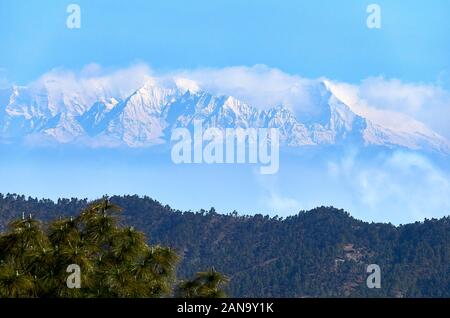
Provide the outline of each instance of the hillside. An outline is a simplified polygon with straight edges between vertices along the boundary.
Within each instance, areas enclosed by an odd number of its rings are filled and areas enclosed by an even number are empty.
[[[124,208],[123,221],[144,231],[151,242],[175,247],[183,257],[178,276],[183,277],[191,276],[197,269],[212,266],[230,277],[229,293],[234,297],[303,297],[348,296],[365,297],[369,296],[410,297],[450,297],[450,217],[395,227],[389,224],[371,224],[354,219],[346,212],[330,207],[321,207],[283,219],[259,215],[251,216],[241,216],[236,213],[225,215],[216,213],[214,209],[194,213],[177,211],[147,197],[129,196],[114,196],[110,200]],[[25,213],[32,213],[33,217],[46,220],[63,215],[76,215],[88,201],[75,199],[41,200],[8,194],[0,196],[0,230],[4,230],[8,221]],[[382,269],[382,288],[375,290],[366,288],[366,264],[377,263]]]

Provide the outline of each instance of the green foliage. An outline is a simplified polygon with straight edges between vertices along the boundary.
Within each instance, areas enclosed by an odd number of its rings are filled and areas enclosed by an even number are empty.
[[[222,288],[228,281],[228,278],[213,269],[209,271],[205,272],[199,272],[193,280],[182,282],[179,284],[178,289],[176,295],[181,298],[223,298],[226,296]]]
[[[176,267],[179,257],[172,248],[148,245],[144,234],[133,227],[121,226],[119,216],[121,209],[106,198],[93,203],[84,208],[79,216],[62,218],[44,225],[30,216],[10,222],[8,231],[0,235],[0,297],[166,297],[172,295],[176,282]],[[223,291],[218,287],[226,281],[218,272],[212,272],[209,276],[200,272],[192,282],[198,287],[198,297],[210,297],[223,296]],[[77,264],[81,269],[81,288],[67,288],[66,281],[69,274],[66,270],[70,264]],[[176,289],[180,292],[184,288],[180,286]]]
[[[116,196],[109,201],[123,207],[122,218],[124,224],[132,224],[149,236],[149,244],[167,246],[177,251],[180,257],[177,274],[186,288],[184,295],[177,287],[177,296],[199,296],[194,281],[199,268],[214,268],[228,277],[230,281],[225,290],[233,297],[409,297],[450,297],[450,218],[434,219],[401,226],[394,226],[390,224],[368,223],[354,219],[346,212],[330,207],[321,207],[283,219],[260,215],[240,216],[235,212],[227,215],[217,213],[213,210],[202,210],[198,212],[180,212],[147,197],[131,196]],[[89,204],[86,200],[61,199],[56,202],[25,197],[12,194],[0,195],[0,228],[23,211],[31,211],[42,220],[52,220],[58,215],[64,215],[66,220],[75,215]],[[367,289],[366,284],[366,266],[373,263],[381,267],[382,289]],[[8,284],[14,284],[16,269],[14,263],[3,274]],[[30,278],[25,271],[19,271],[20,283],[26,285]],[[4,244],[11,244],[15,241],[6,240]],[[187,284],[189,277],[195,277]],[[21,294],[28,289],[23,287]],[[20,250],[23,246],[15,245]]]

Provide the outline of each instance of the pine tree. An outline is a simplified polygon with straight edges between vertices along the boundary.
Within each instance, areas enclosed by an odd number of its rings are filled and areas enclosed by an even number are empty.
[[[119,217],[121,209],[106,198],[90,204],[79,216],[55,220],[45,226],[31,216],[10,222],[8,231],[0,235],[0,297],[164,297],[171,296],[176,285],[176,267],[179,257],[172,248],[148,245],[145,235],[132,227],[121,226]],[[212,271],[198,274],[191,283],[195,285],[198,297],[216,297],[224,295],[220,287],[227,281],[219,273]],[[66,281],[68,275],[66,268],[72,264],[78,265],[81,270],[81,288],[67,288]]]

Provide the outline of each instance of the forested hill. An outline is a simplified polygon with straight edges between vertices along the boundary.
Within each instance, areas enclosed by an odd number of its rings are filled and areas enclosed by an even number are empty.
[[[353,218],[346,212],[330,207],[322,207],[283,219],[259,215],[251,216],[239,216],[236,212],[229,215],[217,214],[213,209],[196,213],[176,211],[147,197],[129,196],[114,196],[110,200],[123,208],[123,221],[142,230],[148,235],[150,242],[175,247],[183,257],[178,276],[183,277],[191,276],[197,269],[213,266],[230,277],[229,292],[231,296],[256,297],[378,296],[401,297],[450,297],[450,217],[395,227],[389,224],[366,223]],[[56,202],[9,194],[0,196],[0,230],[4,230],[8,221],[25,213],[42,220],[49,220],[60,216],[75,215],[87,204],[87,200],[61,199]],[[381,289],[369,289],[366,285],[366,266],[373,263],[381,267]]]

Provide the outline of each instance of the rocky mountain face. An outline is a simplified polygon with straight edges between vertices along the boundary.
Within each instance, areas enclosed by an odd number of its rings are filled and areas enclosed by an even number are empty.
[[[169,142],[172,129],[179,127],[192,128],[193,120],[202,120],[203,127],[232,128],[279,128],[282,146],[297,147],[308,145],[335,145],[351,143],[361,145],[377,145],[391,147],[399,146],[410,149],[429,150],[444,153],[450,153],[449,142],[428,128],[423,124],[412,119],[396,127],[388,126],[357,113],[351,107],[340,100],[327,82],[319,82],[314,89],[314,110],[295,115],[288,107],[281,105],[261,110],[231,96],[216,96],[203,90],[190,90],[179,86],[167,87],[152,82],[148,82],[128,96],[124,97],[114,95],[99,87],[85,91],[51,83],[37,87],[16,87],[0,90],[0,142],[7,143],[26,141],[36,144],[52,142],[69,144],[74,143],[97,147],[145,147]]]

